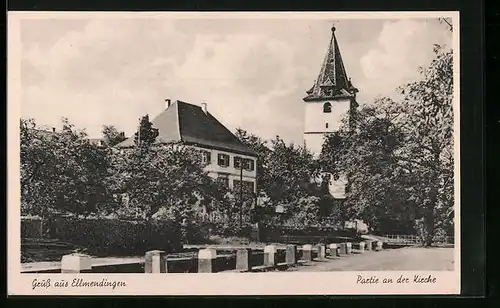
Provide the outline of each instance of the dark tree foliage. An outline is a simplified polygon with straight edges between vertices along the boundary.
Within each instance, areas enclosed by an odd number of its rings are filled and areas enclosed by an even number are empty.
[[[64,118],[62,122],[62,130],[55,132],[39,129],[34,121],[22,119],[20,128],[21,152],[21,195],[22,213],[26,215],[39,215],[43,217],[50,216],[55,213],[71,213],[87,215],[101,211],[106,212],[114,205],[106,180],[110,171],[110,162],[108,158],[108,150],[93,144],[89,141],[85,132],[77,130]]]
[[[421,78],[400,88],[402,99],[394,100],[387,98],[378,99],[372,104],[365,106],[353,116],[351,124],[345,121],[341,130],[326,137],[321,157],[321,161],[323,169],[337,176],[343,175],[348,177],[348,184],[346,206],[346,215],[361,218],[368,222],[373,229],[381,231],[388,226],[382,225],[389,221],[404,222],[407,228],[413,226],[416,220],[422,219],[424,227],[420,231],[425,244],[431,245],[437,231],[445,228],[450,231],[454,216],[450,214],[454,204],[453,117],[453,57],[452,52],[436,46],[434,50],[435,58],[428,67],[420,70]]]
[[[111,147],[112,147],[118,144],[127,139],[124,132],[121,132],[117,130],[115,126],[111,125],[104,125],[102,128],[102,132],[104,145]]]
[[[149,147],[154,144],[158,135],[158,130],[154,128],[152,123],[149,119],[149,115],[145,115],[140,119],[138,131],[134,135],[134,142],[137,146],[144,147]]]

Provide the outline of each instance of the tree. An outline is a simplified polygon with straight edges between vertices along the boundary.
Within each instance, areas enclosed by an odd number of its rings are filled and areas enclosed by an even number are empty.
[[[292,144],[286,144],[278,135],[271,143],[271,149],[267,159],[268,169],[268,173],[264,190],[274,204],[286,207],[292,207],[299,199],[310,195],[309,187],[311,183],[311,179],[315,177],[318,171],[312,154],[306,148]]]
[[[443,24],[445,24],[449,29],[451,33],[453,30],[453,24],[451,18],[438,18],[438,21]]]
[[[118,184],[119,189],[128,194],[130,206],[140,209],[143,218],[148,220],[157,215],[176,221],[181,222],[185,219],[193,219],[195,212],[195,207],[199,206],[212,182],[207,173],[202,167],[199,153],[194,149],[177,144],[169,144],[165,145],[159,145],[149,148],[145,151],[140,148],[129,149],[122,154],[118,154],[115,159],[115,175],[114,179]]]
[[[327,181],[317,183],[316,180],[320,174],[319,163],[314,159],[312,154],[306,148],[293,144],[286,144],[279,136],[268,142],[257,136],[237,128],[236,135],[240,140],[258,154],[257,169],[257,180],[259,193],[269,197],[271,206],[281,205],[286,208],[287,214],[283,216],[288,218],[288,223],[298,226],[304,226],[313,222],[317,223],[331,216],[332,211],[341,205],[329,195]],[[260,213],[259,217],[270,216]]]
[[[110,147],[112,147],[118,144],[127,139],[124,132],[120,132],[112,125],[104,125],[102,128],[102,132],[104,144]]]
[[[146,115],[141,118],[140,119],[138,131],[134,135],[134,141],[137,146],[144,147],[149,147],[155,143],[156,138],[158,135],[158,130],[154,128],[152,124],[149,119],[149,115]]]
[[[453,128],[452,89],[453,82],[452,53],[436,46],[434,50],[435,58],[427,68],[420,70],[421,78],[400,88],[403,99],[397,102],[385,97],[363,108],[353,115],[350,124],[346,119],[340,131],[326,137],[321,157],[322,167],[336,175],[342,174],[347,176],[348,180],[346,207],[346,215],[353,217],[360,217],[368,221],[373,229],[383,230],[384,221],[403,221],[407,227],[417,219],[422,217],[425,226],[424,241],[427,246],[431,245],[436,229],[447,223],[453,216],[440,214],[453,206]]]
[[[55,192],[58,188],[53,185],[57,170],[53,168],[56,161],[53,148],[49,137],[45,136],[45,132],[37,129],[34,119],[21,119],[20,124],[20,150],[21,212],[24,215],[39,215],[44,218],[56,207]]]
[[[323,168],[337,177],[341,175],[348,177],[346,192],[346,200],[338,209],[337,216],[345,221],[355,218],[361,218],[369,223],[371,227],[379,231],[385,229],[380,225],[383,218],[390,217],[398,219],[401,212],[397,207],[403,201],[402,194],[392,192],[397,187],[393,175],[394,154],[402,144],[401,134],[399,129],[391,123],[391,119],[400,113],[390,101],[380,100],[372,106],[366,106],[357,113],[352,119],[351,126],[346,122],[340,131],[327,136],[320,159]]]
[[[453,123],[453,55],[451,50],[444,50],[441,46],[435,45],[434,51],[436,56],[428,68],[421,70],[422,79],[406,85],[399,90],[404,96],[403,104],[407,115],[404,128],[407,132],[407,145],[401,155],[403,160],[407,160],[407,167],[418,170],[422,183],[426,183],[425,193],[415,196],[419,203],[423,205],[425,230],[425,242],[427,246],[431,245],[436,229],[441,227],[444,221],[436,220],[438,217],[437,212],[452,207],[454,202],[453,198],[454,178]]]
[[[257,162],[256,166],[257,180],[257,190],[264,190],[264,188],[267,184],[268,180],[268,164],[267,160],[271,151],[267,146],[267,142],[260,137],[254,134],[250,133],[240,128],[237,128],[235,135],[241,142],[247,146],[257,154]]]
[[[85,132],[76,129],[67,119],[62,119],[62,130],[55,132],[39,130],[33,120],[21,120],[21,181],[22,211],[27,214],[39,215],[43,217],[48,217],[55,213],[69,213],[87,215],[104,211],[114,204],[109,202],[111,195],[106,185],[106,180],[109,170],[108,153],[106,149],[94,145],[89,141]]]

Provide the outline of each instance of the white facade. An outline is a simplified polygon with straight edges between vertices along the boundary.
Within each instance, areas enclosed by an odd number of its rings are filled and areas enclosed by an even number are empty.
[[[342,99],[338,100],[324,100],[305,102],[305,121],[304,138],[305,146],[314,154],[315,158],[318,158],[321,152],[324,141],[325,134],[335,132],[341,127],[343,118],[347,116],[352,102],[348,99]],[[337,198],[345,198],[345,187],[346,183],[345,179],[341,179],[336,181],[331,180],[330,187],[329,187],[331,195]]]
[[[240,178],[243,182],[252,183],[254,194],[256,191],[256,177],[257,159],[251,156],[238,154],[227,151],[218,150],[195,146],[190,145],[185,147],[193,148],[202,152],[202,153],[210,153],[210,160],[206,160],[203,162],[205,165],[204,169],[208,172],[209,176],[215,180],[222,179],[227,179],[227,184],[231,190],[235,187],[235,181],[240,181]],[[235,167],[235,156],[237,159],[241,158],[253,162],[253,164],[245,166],[248,169]],[[118,194],[125,207],[129,207],[129,197],[128,193]],[[229,157],[229,162],[228,166],[222,165],[219,164],[219,154],[226,155]],[[135,209],[137,218],[138,213],[136,208]],[[118,150],[122,153],[125,149]],[[204,155],[205,159],[209,156]],[[134,210],[133,208],[128,210]]]
[[[317,156],[321,153],[325,133],[330,133],[336,131],[340,128],[342,120],[348,113],[350,106],[350,100],[346,99],[341,100],[326,100],[307,102],[305,104],[305,116],[304,139],[306,147],[310,150]],[[324,112],[324,108],[327,103],[331,104],[330,112]]]
[[[253,183],[253,191],[256,192],[256,174],[257,162],[255,157],[230,152],[216,149],[211,149],[199,147],[195,147],[199,150],[204,151],[209,153],[209,161],[205,161],[206,164],[205,169],[213,179],[226,179],[230,189],[233,189],[235,181],[240,181],[240,177],[245,182],[249,182]],[[237,160],[242,159],[252,161],[252,163],[245,166],[246,168],[241,169],[237,163],[235,165],[235,157]],[[228,159],[228,164],[224,164],[220,159],[220,155],[225,155]]]

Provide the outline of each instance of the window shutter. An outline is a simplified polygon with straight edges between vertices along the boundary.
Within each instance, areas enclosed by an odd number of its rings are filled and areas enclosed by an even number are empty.
[[[249,159],[249,169],[250,171],[254,171],[255,167],[255,161],[253,159]]]
[[[244,165],[243,166],[245,170],[253,171],[255,167],[254,160],[252,159],[244,159],[243,162]]]
[[[204,159],[204,163],[209,164],[211,163],[211,152],[208,151],[204,151],[203,153]]]
[[[229,166],[229,155],[220,153],[222,154],[218,154],[218,165],[226,167]]]

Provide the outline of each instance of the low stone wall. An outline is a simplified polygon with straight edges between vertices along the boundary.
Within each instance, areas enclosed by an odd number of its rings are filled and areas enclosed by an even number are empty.
[[[261,247],[239,247],[235,248],[225,247],[203,247],[191,256],[180,257],[169,255],[165,251],[155,250],[146,252],[144,258],[95,258],[82,254],[71,254],[63,256],[60,263],[42,262],[38,264],[23,264],[22,272],[27,273],[211,273],[228,271],[237,272],[247,272],[281,270],[311,262],[345,257],[355,253],[362,253],[382,250],[382,241],[374,241],[368,244],[364,242],[354,243],[347,242],[326,244],[322,243],[316,244],[294,245],[274,244]]]

